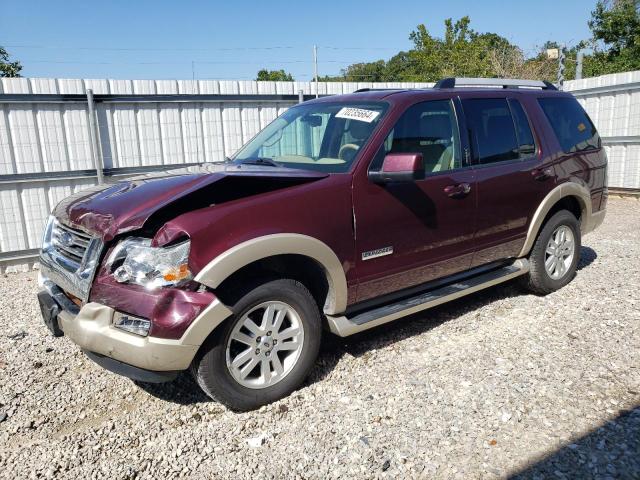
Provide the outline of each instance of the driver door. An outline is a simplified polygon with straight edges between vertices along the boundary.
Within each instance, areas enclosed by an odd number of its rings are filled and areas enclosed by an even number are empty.
[[[354,180],[354,212],[356,239],[357,302],[363,301],[411,287],[470,268],[473,254],[476,216],[476,188],[474,170],[464,162],[463,148],[467,148],[466,141],[461,141],[455,102],[449,99],[422,102],[410,106],[399,119],[374,158],[369,170],[379,169],[386,153],[422,153],[425,166],[424,178],[412,181],[376,184],[363,175]]]

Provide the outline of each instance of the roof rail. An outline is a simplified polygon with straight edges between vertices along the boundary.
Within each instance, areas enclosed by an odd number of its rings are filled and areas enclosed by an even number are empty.
[[[545,90],[558,90],[554,85],[547,81],[532,80],[512,79],[490,78],[455,78],[451,77],[442,79],[435,84],[434,88],[438,89],[462,87],[484,87],[513,88],[539,88]]]
[[[368,88],[361,88],[354,91],[353,93],[367,92],[372,91],[388,91],[401,90],[403,89],[395,88],[370,88],[366,87]]]

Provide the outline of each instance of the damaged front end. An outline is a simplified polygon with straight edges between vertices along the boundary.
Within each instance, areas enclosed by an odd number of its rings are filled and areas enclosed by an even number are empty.
[[[77,344],[94,360],[106,368],[142,381],[162,381],[174,378],[176,372],[188,368],[199,347],[211,330],[232,313],[210,290],[192,280],[195,273],[191,264],[191,240],[187,232],[173,232],[170,239],[161,228],[169,221],[187,212],[214,206],[323,178],[326,174],[288,169],[224,165],[204,168],[200,171],[147,176],[78,193],[62,201],[55,209],[46,226],[40,258],[40,283],[42,290],[38,295],[44,320],[55,336],[64,334]]]

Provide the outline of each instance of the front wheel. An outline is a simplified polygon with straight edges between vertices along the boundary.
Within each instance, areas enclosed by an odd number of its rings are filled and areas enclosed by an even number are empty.
[[[534,244],[529,257],[530,269],[527,280],[529,289],[535,293],[544,295],[555,291],[569,283],[575,274],[580,255],[581,241],[579,222],[573,214],[565,210],[561,210],[554,214],[545,224]]]
[[[198,383],[205,393],[232,409],[244,411],[253,409],[281,398],[289,394],[302,383],[313,366],[319,350],[321,334],[321,319],[318,307],[307,288],[298,281],[287,279],[279,279],[265,282],[248,290],[232,308],[234,315],[215,331],[202,348],[193,365],[192,370]]]

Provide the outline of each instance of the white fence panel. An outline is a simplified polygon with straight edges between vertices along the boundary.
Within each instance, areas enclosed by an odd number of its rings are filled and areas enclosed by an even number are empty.
[[[587,111],[594,122],[603,140],[609,161],[609,186],[613,188],[640,190],[640,71],[635,71],[565,82],[566,90],[571,91],[578,99]]]

